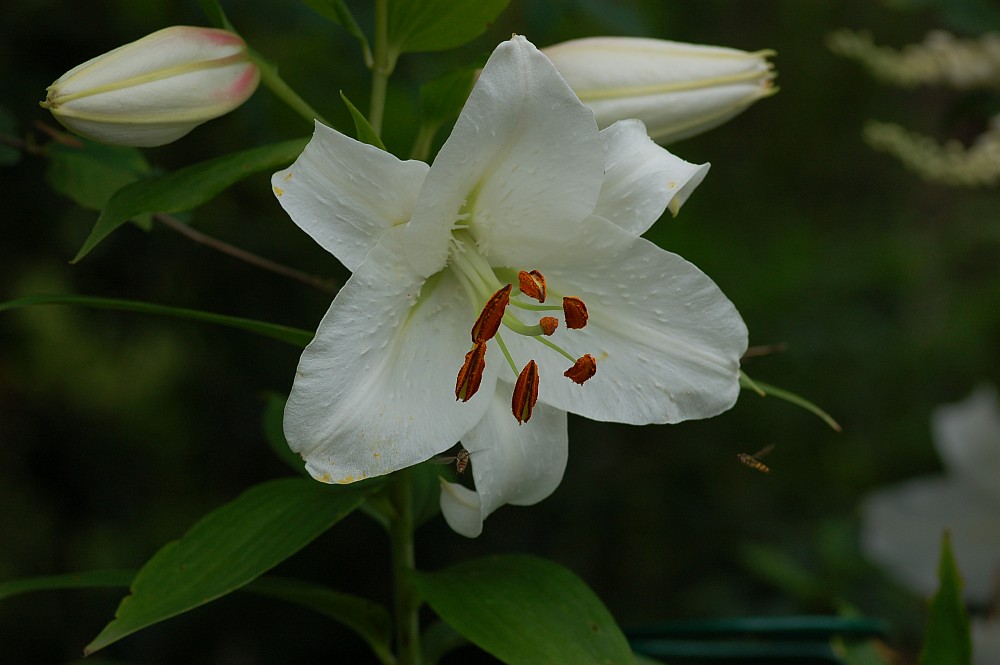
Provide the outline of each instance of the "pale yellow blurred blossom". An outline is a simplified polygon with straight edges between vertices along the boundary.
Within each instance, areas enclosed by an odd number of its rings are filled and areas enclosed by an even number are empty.
[[[625,37],[593,37],[568,41],[542,49],[582,102],[592,110],[600,127],[604,128],[619,120],[637,118],[645,124],[650,137],[662,145],[712,129],[740,113],[755,102],[776,92],[773,68],[767,58],[775,54],[769,50],[747,52],[731,48],[682,43],[656,39]]]
[[[957,140],[951,140],[942,144],[931,137],[909,130],[895,124],[869,121],[864,128],[864,140],[877,150],[891,154],[900,160],[903,165],[927,181],[954,186],[976,187],[995,186],[1000,184],[1000,116],[994,116],[987,131],[977,137],[973,144],[967,147]]]
[[[902,87],[914,87],[924,84],[942,84],[961,89],[1000,87],[1000,34],[987,33],[977,38],[961,39],[943,31],[932,31],[922,43],[908,45],[899,50],[885,46],[875,45],[871,33],[841,30],[828,35],[827,44],[833,52],[861,63],[877,78]]]
[[[259,83],[260,71],[250,58],[246,44],[238,35],[224,30],[185,26],[173,26],[158,31],[92,59],[70,70],[47,88],[47,95],[41,106],[48,109],[61,124],[80,135],[108,144],[141,147],[154,147],[177,140],[198,125],[235,109],[251,96]]]

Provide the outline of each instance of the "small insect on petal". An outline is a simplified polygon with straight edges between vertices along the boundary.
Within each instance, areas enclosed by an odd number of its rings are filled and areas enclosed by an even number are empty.
[[[574,297],[563,297],[563,307],[566,324],[569,329],[580,329],[586,326],[588,319],[588,313],[586,305],[581,299]]]
[[[554,333],[558,326],[558,319],[550,316],[540,318],[539,325],[541,328],[544,335],[549,336]]]
[[[470,460],[470,453],[466,450],[463,449],[458,451],[455,461],[456,471],[459,475],[465,472]]]
[[[487,302],[472,329],[472,342],[485,342],[494,337],[499,328],[506,308],[509,303],[512,285],[508,284],[493,294]]]
[[[460,449],[455,455],[439,456],[432,458],[428,461],[434,464],[450,464],[454,461],[457,474],[462,474],[466,469],[470,461],[471,455],[466,449]]]
[[[466,355],[464,363],[458,374],[456,388],[456,399],[466,402],[478,391],[485,368],[486,341],[479,341],[474,343],[473,347]]]
[[[539,271],[535,270],[528,272],[522,270],[518,273],[519,285],[520,291],[527,296],[536,300],[541,303],[544,303],[546,296],[546,282],[544,277]]]
[[[564,376],[581,385],[596,374],[596,361],[590,354],[586,354],[578,359],[573,366],[564,373]]]
[[[512,411],[519,424],[529,420],[538,396],[538,389],[539,377],[537,365],[534,360],[530,360],[522,370],[516,382],[512,398]]]

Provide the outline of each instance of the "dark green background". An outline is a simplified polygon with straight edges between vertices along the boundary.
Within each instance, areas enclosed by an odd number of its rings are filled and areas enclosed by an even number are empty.
[[[922,602],[895,588],[860,557],[856,540],[858,502],[870,488],[940,468],[930,440],[929,415],[935,405],[963,398],[978,382],[1000,379],[1000,223],[996,191],[958,190],[925,183],[861,143],[861,127],[868,118],[901,123],[942,138],[971,139],[996,109],[995,96],[924,87],[906,92],[875,83],[859,66],[830,54],[823,38],[837,27],[870,28],[879,42],[898,46],[920,40],[932,28],[962,29],[964,2],[903,12],[876,2],[515,0],[488,34],[457,52],[403,56],[391,82],[386,137],[389,149],[405,156],[415,129],[416,85],[484,56],[513,31],[541,46],[581,35],[633,34],[756,50],[773,47],[781,92],[716,130],[670,147],[688,161],[714,163],[709,176],[676,220],[663,219],[648,236],[703,268],[737,304],[751,330],[751,344],[787,343],[787,352],[745,364],[751,376],[809,396],[845,426],[837,435],[812,416],[780,401],[744,393],[734,410],[713,420],[666,427],[625,427],[572,418],[570,463],[559,491],[535,508],[504,508],[488,519],[483,537],[465,541],[436,518],[418,533],[418,564],[429,569],[488,552],[525,552],[550,557],[584,577],[626,627],[657,619],[799,612],[830,613],[849,607],[893,621],[895,646],[910,648],[920,628]],[[260,431],[265,392],[289,389],[299,353],[291,347],[240,332],[125,313],[41,307],[0,316],[0,579],[106,567],[136,567],[203,514],[259,481],[290,473],[267,448]],[[4,171],[0,242],[0,300],[51,291],[130,298],[314,328],[329,303],[329,296],[214,253],[158,226],[151,234],[126,225],[75,267],[68,264],[96,219],[46,187],[44,159],[30,156]],[[19,122],[19,135],[43,137],[34,124],[54,122],[37,104],[49,83],[77,63],[167,25],[206,23],[194,2],[14,2],[0,10],[0,100]],[[345,630],[299,609],[237,594],[109,647],[106,657],[140,663],[362,662],[363,643]],[[256,49],[279,63],[285,79],[346,133],[353,129],[338,92],[367,108],[367,71],[348,35],[296,2],[254,0],[224,3],[231,19]],[[110,618],[122,593],[75,591],[24,596],[0,603],[0,649],[27,662],[71,661]],[[262,173],[191,215],[194,227],[279,261],[342,281],[347,273],[286,218]],[[279,569],[384,601],[389,593],[386,541],[378,526],[356,514]],[[306,135],[311,128],[262,89],[243,108],[169,146],[146,151],[152,163],[167,170],[253,145]],[[775,443],[768,476],[744,468],[735,457]],[[368,29],[367,3],[355,2],[360,23]]]

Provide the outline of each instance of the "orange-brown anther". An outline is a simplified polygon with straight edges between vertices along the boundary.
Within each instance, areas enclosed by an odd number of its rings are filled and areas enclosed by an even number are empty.
[[[539,271],[535,270],[528,272],[522,270],[518,273],[519,285],[520,291],[527,296],[536,300],[541,303],[544,303],[546,296],[546,282],[544,277]]]
[[[508,284],[493,294],[487,302],[472,329],[472,342],[484,342],[492,338],[497,332],[501,323],[505,310],[509,302],[512,285]]]
[[[579,329],[586,326],[588,319],[588,314],[586,305],[581,299],[574,297],[563,297],[563,308],[567,327],[571,329]]]
[[[485,368],[486,341],[479,341],[474,343],[473,347],[466,355],[464,363],[458,374],[456,388],[456,399],[466,402],[478,391]]]
[[[512,411],[519,424],[529,420],[538,396],[538,390],[539,376],[537,366],[534,360],[530,360],[522,370],[516,382],[512,398]]]
[[[549,336],[554,333],[558,325],[558,319],[550,316],[540,318],[539,325],[541,328],[544,335]]]
[[[596,361],[590,354],[586,354],[577,360],[573,366],[568,370],[564,372],[564,376],[581,385],[596,374]]]

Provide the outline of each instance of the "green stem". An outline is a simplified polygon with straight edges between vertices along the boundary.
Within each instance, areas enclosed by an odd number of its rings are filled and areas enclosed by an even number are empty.
[[[395,55],[390,53],[388,42],[388,0],[375,0],[375,11],[374,60],[372,68],[372,86],[368,120],[376,134],[381,137],[381,133],[385,104],[388,79],[394,69]]]
[[[311,124],[315,119],[329,126],[329,122],[325,119],[292,89],[279,75],[276,66],[267,61],[257,53],[251,50],[250,55],[251,59],[257,64],[261,74],[261,83],[274,93],[280,99],[305,119]]]
[[[415,139],[410,155],[410,159],[427,162],[430,152],[433,140],[440,126],[438,123],[428,123],[424,122],[421,126]]]
[[[418,611],[422,601],[409,574],[415,569],[414,540],[414,527],[411,478],[408,468],[395,473],[389,492],[396,513],[390,520],[389,534],[390,538],[394,593],[394,608],[396,635],[396,648],[399,665],[421,665],[420,633]]]

